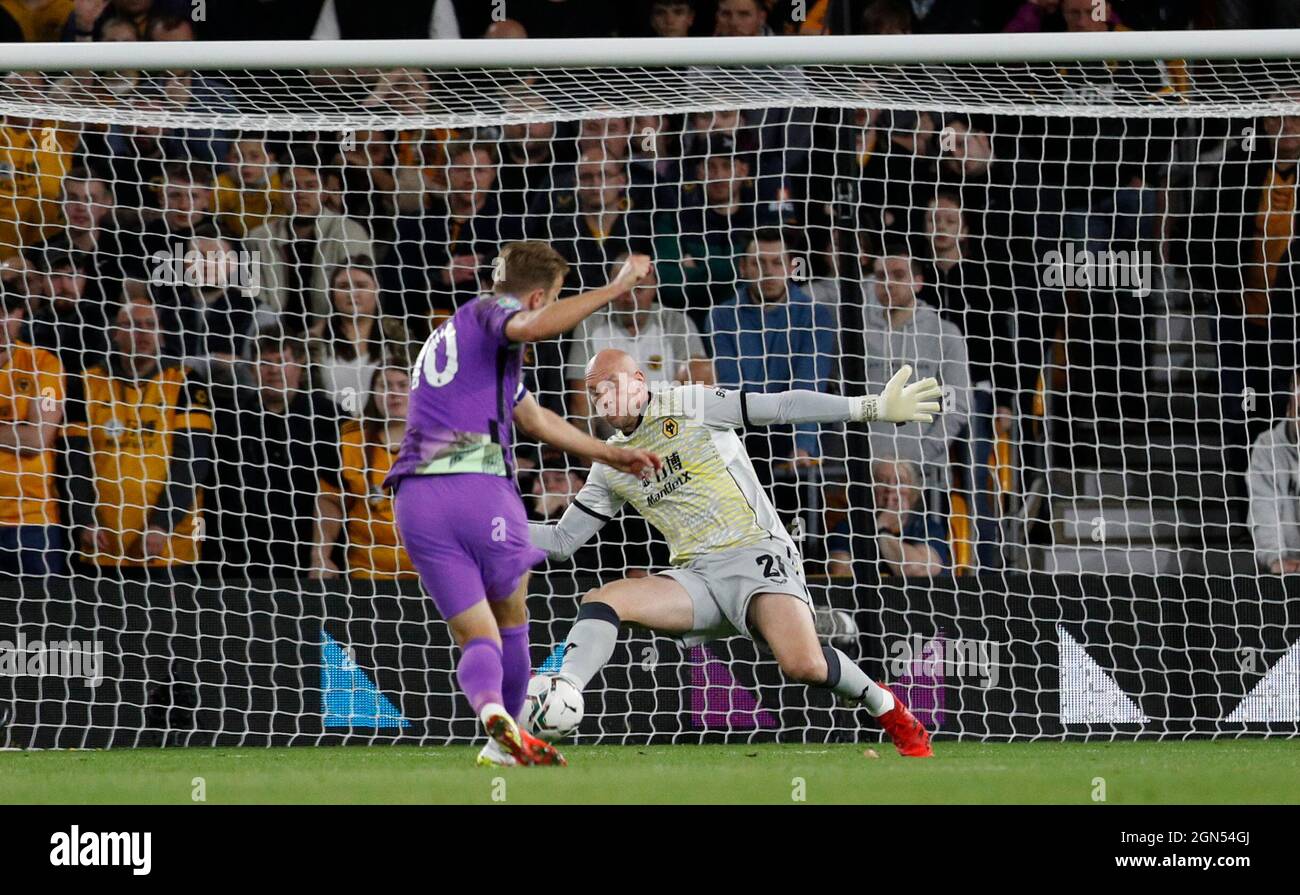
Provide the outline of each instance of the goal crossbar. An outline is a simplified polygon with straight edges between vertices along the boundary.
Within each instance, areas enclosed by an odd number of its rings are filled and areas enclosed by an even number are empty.
[[[258,42],[204,41],[199,53],[190,42],[29,43],[6,46],[4,60],[8,70],[55,71],[260,69],[265,70],[418,66],[433,69],[491,69],[611,66],[626,67],[887,64],[941,64],[1166,59],[1285,59],[1300,55],[1300,30],[1232,30],[1077,33],[997,34],[785,36],[741,38],[596,38],[460,41],[422,39]]]

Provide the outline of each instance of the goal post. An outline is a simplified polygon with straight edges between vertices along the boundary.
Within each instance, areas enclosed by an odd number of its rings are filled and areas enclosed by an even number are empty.
[[[943,383],[945,415],[931,426],[753,428],[743,436],[765,486],[803,553],[821,634],[889,681],[940,735],[996,739],[1294,735],[1300,728],[1300,527],[1294,239],[1300,135],[1300,34],[1289,31],[572,40],[21,44],[8,47],[0,94],[0,269],[6,313],[0,446],[0,746],[469,742],[477,731],[454,686],[455,652],[400,547],[382,480],[402,432],[408,371],[426,337],[460,304],[491,288],[494,258],[509,240],[546,239],[570,261],[566,292],[602,285],[625,252],[651,253],[655,279],[561,339],[527,351],[525,385],[545,405],[600,434],[581,384],[585,361],[602,346],[628,349],[656,386],[700,382],[750,390],[876,391],[903,362]],[[877,737],[869,720],[781,679],[769,657],[739,638],[693,647],[633,632],[589,692],[579,742],[824,741]],[[534,668],[549,671],[586,589],[666,565],[664,540],[637,518],[622,517],[568,561],[538,568],[530,597]],[[523,440],[517,480],[531,520],[554,523],[586,481],[582,464]]]

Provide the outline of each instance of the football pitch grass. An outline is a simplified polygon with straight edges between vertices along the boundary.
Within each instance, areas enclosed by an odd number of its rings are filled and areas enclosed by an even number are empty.
[[[206,803],[317,804],[734,804],[902,804],[1095,803],[1102,786],[1107,804],[1300,803],[1300,742],[1256,739],[1153,742],[936,742],[936,759],[902,759],[888,744],[760,745],[567,746],[568,768],[481,768],[473,765],[476,747],[397,747],[194,748],[79,751],[0,752],[0,803],[107,804],[193,804],[201,786]],[[872,748],[879,758],[863,755]]]

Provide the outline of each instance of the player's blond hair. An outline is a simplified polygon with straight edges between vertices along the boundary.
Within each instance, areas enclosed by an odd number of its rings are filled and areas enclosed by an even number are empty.
[[[556,279],[566,277],[570,268],[568,262],[546,242],[535,240],[508,242],[503,248],[494,269],[494,292],[498,294],[511,294],[519,296],[539,288],[549,290],[554,286]]]

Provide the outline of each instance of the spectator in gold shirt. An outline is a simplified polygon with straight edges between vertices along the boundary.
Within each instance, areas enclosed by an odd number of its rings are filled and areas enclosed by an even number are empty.
[[[272,218],[286,216],[290,210],[289,198],[264,139],[246,134],[231,143],[226,169],[217,177],[214,201],[216,218],[223,231],[236,238],[242,239]]]
[[[54,354],[18,339],[26,318],[26,299],[6,291],[0,298],[0,575],[66,574],[66,541],[59,517],[55,480],[56,460],[55,442],[62,422],[65,395],[62,365]]]
[[[212,425],[208,387],[183,365],[162,357],[159,315],[150,297],[130,295],[117,314],[111,335],[113,348],[108,361],[87,370],[69,404],[66,434],[72,513],[77,545],[86,560],[101,569],[177,571],[196,563],[203,532],[200,520],[201,500],[198,487],[207,477],[213,462]]]
[[[53,122],[4,116],[0,125],[0,260],[5,260],[38,243],[61,223],[60,197],[63,177],[71,166],[72,152],[78,141],[77,132],[56,127]],[[47,89],[43,76],[12,72],[5,80],[6,89],[34,98]]]
[[[346,525],[348,574],[354,578],[371,579],[416,578],[414,568],[402,547],[394,521],[392,495],[381,487],[405,435],[409,396],[409,375],[405,369],[391,366],[378,368],[372,377],[371,396],[362,419],[347,424],[342,428],[339,470],[325,470],[321,480],[311,577],[335,577],[340,571],[332,556],[340,532]]]

